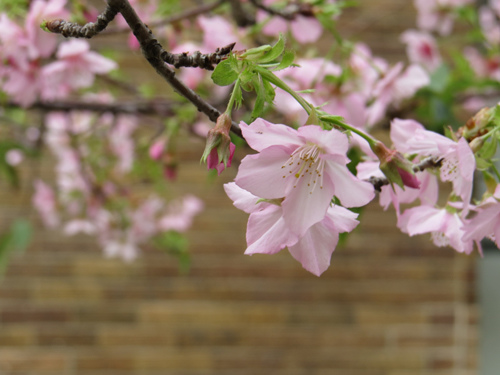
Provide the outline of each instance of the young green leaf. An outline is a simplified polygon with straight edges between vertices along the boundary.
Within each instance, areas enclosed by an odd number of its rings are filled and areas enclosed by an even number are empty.
[[[214,83],[220,86],[227,86],[232,84],[238,78],[239,74],[238,72],[234,70],[231,62],[229,59],[221,62],[217,65],[211,77]]]
[[[282,60],[281,61],[276,68],[273,69],[276,71],[282,70],[289,67],[293,64],[293,62],[295,57],[295,53],[291,50],[286,50],[283,54]]]
[[[265,53],[265,55],[259,59],[258,58],[258,63],[264,64],[273,61],[279,57],[283,52],[284,50],[285,44],[284,40],[280,34],[280,37],[277,43],[273,46],[271,50]]]
[[[255,76],[253,80],[253,85],[257,95],[255,101],[253,110],[251,114],[252,121],[257,118],[263,113],[266,100],[266,93],[262,83],[262,81],[259,76]]]

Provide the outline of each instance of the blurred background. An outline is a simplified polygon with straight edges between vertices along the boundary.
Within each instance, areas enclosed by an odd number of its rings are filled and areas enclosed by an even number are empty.
[[[331,266],[319,279],[305,271],[285,250],[274,256],[244,256],[247,215],[235,209],[223,190],[222,183],[231,181],[237,172],[235,167],[225,171],[220,178],[209,182],[205,167],[198,162],[205,146],[200,139],[180,144],[178,152],[182,164],[172,190],[194,194],[205,200],[205,208],[188,234],[191,263],[188,273],[181,272],[177,259],[156,250],[144,248],[138,259],[131,263],[105,258],[93,239],[84,236],[68,237],[37,225],[32,242],[27,251],[13,258],[0,282],[0,375],[242,375],[259,374],[288,375],[452,375],[494,374],[499,333],[496,328],[500,259],[496,253],[486,251],[485,259],[455,253],[451,248],[435,248],[427,236],[408,237],[397,230],[394,211],[384,212],[375,201],[363,211],[360,225],[334,253]],[[415,12],[409,0],[360,1],[360,6],[346,11],[341,22],[345,36],[364,41],[379,55],[391,61],[405,58],[404,47],[399,41],[400,33],[415,24]],[[0,230],[4,231],[15,218],[28,216],[37,224],[36,215],[31,211],[32,178],[39,175],[49,179],[51,159],[47,159],[22,167],[21,189],[16,190],[0,181]],[[157,77],[136,53],[129,62],[131,71],[157,81]]]

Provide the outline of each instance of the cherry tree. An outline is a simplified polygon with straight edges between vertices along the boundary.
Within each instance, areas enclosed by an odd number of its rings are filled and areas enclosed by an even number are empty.
[[[2,137],[0,144],[0,171],[15,186],[18,182],[17,170],[26,158],[37,158],[46,147],[54,157],[54,181],[35,180],[32,203],[44,224],[70,235],[84,233],[95,237],[105,254],[129,261],[137,257],[141,244],[150,243],[169,249],[185,261],[187,254],[182,235],[203,208],[203,201],[191,194],[166,200],[164,193],[183,163],[175,152],[178,139],[187,135],[207,139],[199,159],[219,176],[227,168],[239,168],[235,180],[223,187],[236,208],[249,214],[245,254],[274,254],[286,248],[305,269],[318,276],[327,269],[341,233],[350,233],[358,224],[358,211],[378,196],[381,206],[394,208],[399,229],[411,236],[429,233],[434,244],[468,254],[481,251],[481,241],[486,237],[499,245],[500,175],[494,162],[500,127],[500,107],[497,103],[500,86],[500,8],[495,0],[478,8],[471,0],[414,0],[417,28],[403,31],[400,42],[406,46],[407,60],[392,64],[373,53],[365,43],[345,39],[338,24],[350,2],[338,0],[275,1],[271,0],[218,0],[184,9],[180,1],[109,0],[98,10],[85,1],[35,0],[28,3],[9,1],[0,15],[0,78]],[[147,86],[135,87],[120,71],[120,58],[137,50],[175,94],[161,95]],[[4,260],[10,251],[24,247],[29,226],[21,220],[2,236],[0,254]],[[127,51],[94,52],[86,39],[121,33],[129,35]],[[131,181],[144,180],[152,181],[148,195],[134,190]],[[448,39],[456,24],[461,23],[462,43],[450,45]],[[387,128],[392,144],[387,146],[372,133]],[[232,162],[236,147],[248,153],[237,167]],[[485,192],[473,194],[474,181],[484,181]]]

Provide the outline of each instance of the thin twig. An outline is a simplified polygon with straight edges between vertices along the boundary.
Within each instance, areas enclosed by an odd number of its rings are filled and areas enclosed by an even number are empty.
[[[84,101],[70,100],[64,101],[38,101],[32,104],[29,108],[39,109],[47,111],[61,111],[66,112],[75,110],[78,111],[90,111],[100,113],[105,113],[107,112],[115,114],[119,113],[134,114],[141,114],[148,115],[153,114],[165,116],[169,116],[174,114],[173,107],[174,107],[174,103],[159,100],[143,101],[122,101],[114,103],[88,102]],[[13,102],[8,102],[4,105],[7,107],[19,107],[19,105]]]
[[[308,17],[314,17],[314,15],[311,4],[306,3],[302,4],[296,3],[288,4],[284,9],[278,9],[264,5],[261,1],[257,0],[250,0],[251,3],[257,8],[262,10],[271,15],[280,17],[287,20],[294,20],[297,15],[300,15]]]
[[[440,167],[443,160],[443,157],[429,157],[424,159],[418,163],[413,165],[413,170],[415,173],[423,171],[429,168],[435,168]],[[382,187],[390,184],[389,180],[385,177],[378,177],[372,176],[366,180],[366,181],[371,183],[374,187],[376,191],[380,192]]]

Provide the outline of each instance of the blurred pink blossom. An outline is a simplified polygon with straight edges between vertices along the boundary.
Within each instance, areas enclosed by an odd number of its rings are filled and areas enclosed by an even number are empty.
[[[492,9],[486,6],[482,6],[479,10],[479,23],[482,31],[485,38],[491,45],[495,46],[500,44],[500,24],[497,19],[495,14]]]
[[[91,50],[87,41],[74,39],[60,44],[57,53],[58,60],[43,67],[44,83],[47,87],[42,94],[45,99],[55,99],[62,98],[73,90],[88,87],[93,84],[95,75],[108,73],[112,70],[117,68],[116,62],[106,58]]]
[[[431,73],[438,68],[442,60],[435,40],[433,36],[426,32],[414,30],[406,30],[401,36],[401,40],[407,45],[407,49],[406,49],[408,57],[411,63],[418,64],[422,66]]]
[[[38,212],[44,224],[48,227],[53,228],[59,225],[60,221],[56,206],[56,200],[55,195],[51,187],[50,187],[41,180],[36,180],[34,183],[34,194],[32,198],[32,203],[34,207]]]
[[[165,231],[174,230],[180,232],[186,231],[192,224],[195,215],[201,212],[204,206],[202,201],[198,198],[189,194],[180,200],[170,202],[166,211],[167,213],[160,218],[158,224],[159,229]]]
[[[11,149],[5,153],[5,160],[8,164],[12,166],[16,166],[20,164],[24,159],[24,154],[21,150],[17,149]]]
[[[474,241],[470,240],[466,241],[461,240],[465,233],[463,227],[464,223],[458,214],[450,212],[446,209],[435,208],[435,207],[423,205],[408,209],[399,217],[398,226],[404,233],[408,233],[411,236],[427,233],[431,233],[431,237],[434,244],[439,247],[450,246],[459,252],[469,254],[474,250]],[[478,248],[480,249],[479,243],[477,243]]]

